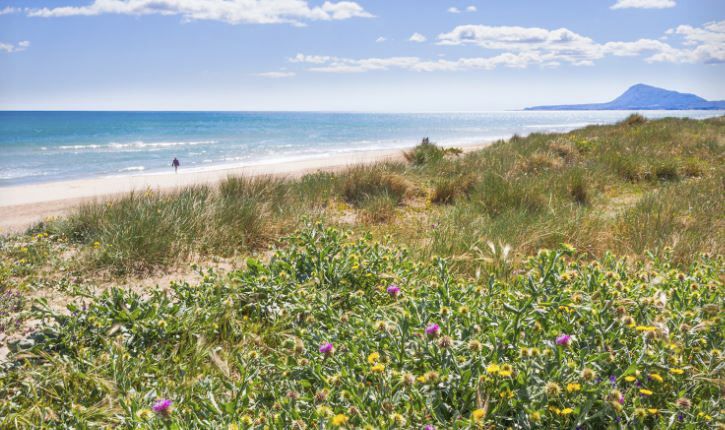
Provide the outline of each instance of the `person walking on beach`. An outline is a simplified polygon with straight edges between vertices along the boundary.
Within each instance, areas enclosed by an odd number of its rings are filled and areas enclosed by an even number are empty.
[[[172,162],[171,164],[174,168],[175,169],[175,173],[178,173],[178,168],[180,165],[180,164],[179,160],[175,157]]]

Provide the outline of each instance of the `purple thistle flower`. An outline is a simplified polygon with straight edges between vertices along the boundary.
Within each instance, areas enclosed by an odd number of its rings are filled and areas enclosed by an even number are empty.
[[[328,342],[327,343],[323,343],[319,348],[319,352],[325,355],[326,356],[330,356],[334,353],[335,349],[333,344]]]
[[[429,424],[425,426],[424,425],[423,430],[435,430],[435,427],[432,425]]]
[[[397,297],[400,293],[401,290],[400,289],[396,284],[390,284],[392,285],[388,286],[386,290],[388,294],[394,298],[398,298]]]
[[[157,414],[164,417],[168,416],[171,412],[172,400],[168,399],[160,399],[152,406],[152,410]]]
[[[440,331],[440,327],[438,324],[432,323],[425,328],[425,333],[429,336],[434,337],[438,336],[438,335]]]
[[[556,344],[562,346],[569,346],[569,345],[571,341],[571,336],[566,334],[562,334],[556,338]]]

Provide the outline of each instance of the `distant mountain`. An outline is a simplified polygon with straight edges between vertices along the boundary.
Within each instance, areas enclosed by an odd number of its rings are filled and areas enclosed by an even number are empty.
[[[560,105],[528,107],[524,110],[716,110],[725,109],[725,101],[709,101],[693,94],[676,92],[643,84],[638,84],[631,87],[615,100],[605,103],[570,105]]]

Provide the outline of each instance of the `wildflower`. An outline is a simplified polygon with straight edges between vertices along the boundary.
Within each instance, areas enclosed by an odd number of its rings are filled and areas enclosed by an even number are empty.
[[[537,411],[534,411],[529,414],[530,421],[537,423],[541,421],[541,413]]]
[[[676,375],[680,375],[684,374],[684,370],[676,368],[672,368],[671,370],[670,368],[670,373]]]
[[[143,420],[144,421],[149,419],[153,416],[153,412],[149,409],[142,409],[136,412],[136,416],[139,420]]]
[[[394,413],[390,415],[390,420],[397,426],[403,426],[407,423],[405,419],[401,414],[397,413]]]
[[[679,408],[684,409],[689,409],[692,405],[691,401],[687,398],[683,397],[676,399],[676,403]]]
[[[568,384],[567,384],[566,388],[569,393],[581,391],[581,384],[575,383],[570,383]]]
[[[493,363],[489,365],[488,365],[486,369],[487,373],[492,374],[496,374],[500,371],[500,367],[497,364]]]
[[[326,356],[331,356],[335,353],[335,348],[333,344],[328,342],[327,343],[323,343],[319,348],[319,352]]]
[[[349,419],[346,415],[342,414],[338,414],[333,417],[332,416],[331,423],[332,425],[338,427],[345,425],[349,420]]]
[[[649,376],[650,379],[655,381],[659,383],[661,383],[665,380],[657,373],[650,373]]]
[[[227,426],[227,430],[239,430],[239,426],[235,423],[231,423]]]
[[[468,345],[469,349],[473,352],[477,352],[481,351],[482,347],[482,346],[481,342],[478,341],[474,339],[474,340],[469,341]]]
[[[400,289],[396,284],[391,284],[391,285],[387,287],[386,291],[391,297],[396,298],[399,296],[401,290]]]
[[[561,388],[557,383],[553,382],[548,382],[545,386],[545,392],[548,397],[554,397],[558,396],[561,392]]]
[[[168,399],[160,399],[154,404],[152,408],[155,413],[163,417],[169,416],[172,410],[172,401]]]
[[[423,430],[436,430],[434,426],[429,424],[423,427]]]
[[[452,345],[453,341],[449,336],[443,336],[439,341],[439,347],[446,349],[450,347]]]
[[[653,391],[646,389],[641,389],[639,390],[640,394],[641,394],[645,396],[649,396],[653,394]]]
[[[596,375],[595,371],[590,368],[584,368],[581,373],[581,377],[586,381],[590,381],[594,379]]]
[[[643,419],[647,417],[647,411],[643,408],[636,408],[635,411],[635,416],[638,418]]]
[[[571,336],[566,334],[562,334],[556,338],[556,344],[562,346],[569,346],[569,345],[571,341]]]
[[[487,412],[482,408],[480,408],[473,411],[471,417],[474,422],[478,422],[482,420],[485,416]]]
[[[376,364],[378,362],[380,358],[380,354],[377,352],[372,352],[367,358],[368,363],[372,365]]]
[[[656,415],[658,413],[658,409],[654,408],[648,408],[647,411],[649,413],[652,415]]]
[[[643,326],[639,325],[634,328],[638,331],[643,332],[654,332],[656,329],[656,327],[652,326]]]
[[[425,332],[428,336],[432,337],[436,337],[439,335],[440,331],[440,327],[438,324],[432,323],[425,328]]]
[[[401,380],[404,385],[408,386],[412,386],[415,382],[415,378],[413,374],[405,372],[401,377]]]
[[[371,371],[374,373],[380,373],[384,372],[385,368],[386,367],[382,364],[377,364],[373,366],[372,365]]]
[[[573,413],[575,411],[571,408],[568,408],[568,407],[561,410],[560,414],[565,416]]]
[[[629,375],[631,376],[627,376],[623,379],[628,382],[632,382],[636,381],[636,377]]]

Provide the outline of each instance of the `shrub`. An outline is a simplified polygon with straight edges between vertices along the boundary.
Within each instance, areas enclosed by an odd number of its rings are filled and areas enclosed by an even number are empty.
[[[568,189],[569,194],[574,201],[578,204],[583,205],[589,204],[589,194],[587,180],[584,173],[580,171],[575,171],[571,176],[569,180]]]
[[[626,118],[620,122],[620,124],[628,126],[635,126],[644,124],[647,122],[647,118],[642,115],[638,113],[633,113]]]
[[[362,211],[361,218],[363,222],[371,224],[377,224],[389,222],[394,218],[397,202],[394,196],[391,196],[386,193],[371,196],[361,204]]]
[[[443,159],[448,155],[453,155],[457,156],[461,154],[462,150],[458,148],[442,148],[433,143],[426,137],[422,141],[421,143],[408,152],[404,152],[404,156],[409,163],[418,166],[435,163]]]
[[[391,171],[394,166],[383,164],[369,165],[357,166],[352,168],[346,172],[342,179],[342,194],[345,200],[349,203],[359,206],[373,197],[380,195],[386,195],[393,200],[396,204],[400,204],[404,198],[412,189],[412,184],[402,176]]]
[[[453,203],[457,199],[463,197],[467,197],[477,183],[477,177],[473,174],[466,174],[462,175],[458,175],[452,178],[444,178],[436,180],[431,198],[432,203],[447,204]]]
[[[664,160],[657,162],[652,170],[656,178],[663,181],[674,181],[679,179],[679,168],[677,162],[673,160]]]

